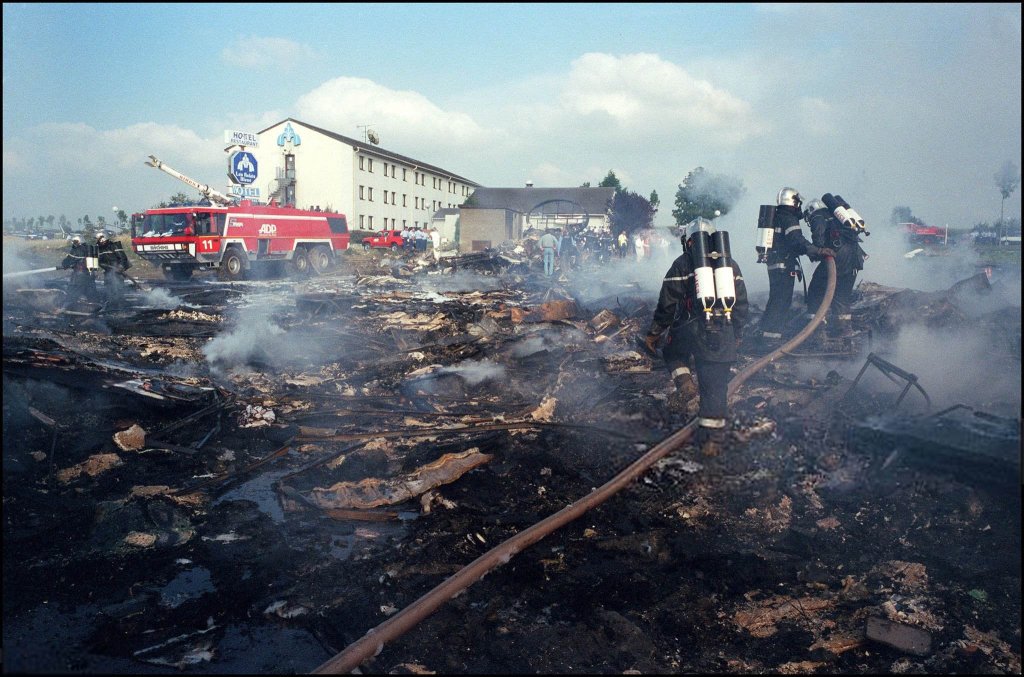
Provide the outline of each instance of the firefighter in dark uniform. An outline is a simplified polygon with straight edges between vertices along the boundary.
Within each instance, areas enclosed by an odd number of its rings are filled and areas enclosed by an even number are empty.
[[[769,297],[760,324],[760,336],[765,343],[772,344],[781,341],[792,303],[795,280],[801,274],[798,259],[803,254],[815,261],[826,255],[834,256],[834,252],[826,248],[820,248],[807,240],[802,234],[800,223],[802,198],[796,189],[784,186],[778,193],[774,221],[775,245],[768,251],[766,260],[769,279]]]
[[[83,243],[81,237],[76,235],[72,239],[71,249],[61,263],[61,268],[71,270],[65,303],[65,307],[71,307],[81,298],[92,301],[96,296],[96,288],[93,274],[88,265],[88,259],[94,255],[89,246]]]
[[[848,336],[852,333],[852,316],[851,311],[854,282],[867,256],[860,245],[861,241],[857,230],[840,222],[822,200],[815,199],[808,203],[803,215],[811,231],[812,244],[835,251],[836,279],[836,288],[829,312],[827,330],[829,335],[837,337]],[[818,310],[823,300],[827,284],[827,267],[819,263],[814,272],[808,289],[807,302],[808,315],[812,317]]]
[[[103,271],[104,279],[104,285],[108,303],[116,305],[122,302],[124,295],[124,273],[131,265],[122,247],[120,242],[108,238],[105,232],[101,231],[97,235],[97,248],[98,264]]]
[[[707,219],[699,218],[686,225],[682,238],[684,253],[675,259],[663,280],[658,303],[644,343],[652,354],[668,329],[668,338],[662,354],[676,388],[668,403],[675,410],[685,410],[687,401],[699,394],[698,439],[702,452],[708,456],[717,455],[726,439],[727,393],[731,367],[737,359],[737,351],[748,310],[747,293],[739,266],[729,257],[727,232],[716,235],[714,226]],[[720,282],[720,271],[708,282],[708,261],[712,261],[720,268],[729,267],[728,279]],[[701,240],[714,243],[714,254],[707,258]],[[696,372],[696,384],[690,369],[691,358]]]

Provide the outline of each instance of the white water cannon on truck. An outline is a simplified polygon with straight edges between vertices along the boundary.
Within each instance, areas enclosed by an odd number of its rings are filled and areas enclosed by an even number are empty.
[[[149,160],[144,163],[147,165],[159,169],[196,189],[208,200],[212,203],[223,206],[231,206],[236,204],[236,201],[224,194],[181,173],[168,166],[153,155],[149,155]]]

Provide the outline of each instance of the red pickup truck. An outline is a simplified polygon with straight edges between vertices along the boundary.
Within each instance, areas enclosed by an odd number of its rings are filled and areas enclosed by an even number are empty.
[[[362,240],[362,244],[365,251],[369,251],[372,248],[389,248],[393,251],[397,251],[403,247],[404,243],[400,230],[384,230],[376,233],[372,236],[366,237]]]

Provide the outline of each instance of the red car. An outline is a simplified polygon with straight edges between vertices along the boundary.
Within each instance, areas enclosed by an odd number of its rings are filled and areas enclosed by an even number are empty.
[[[372,248],[390,248],[393,252],[403,247],[404,243],[399,230],[384,230],[376,233],[370,237],[365,237],[362,241],[363,249],[368,251]]]

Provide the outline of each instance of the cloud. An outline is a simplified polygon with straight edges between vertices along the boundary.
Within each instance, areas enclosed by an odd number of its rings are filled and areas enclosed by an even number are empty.
[[[384,139],[384,144],[396,148],[395,144],[418,145],[427,139],[448,145],[465,145],[486,143],[491,134],[477,123],[470,115],[461,112],[444,110],[418,92],[394,90],[364,78],[340,77],[326,82],[296,101],[296,117],[346,135],[356,136],[358,124],[372,124]]]
[[[254,70],[291,70],[303,61],[315,58],[315,51],[310,47],[285,38],[265,37],[250,35],[235,40],[221,51],[221,58],[228,66]]]
[[[107,215],[114,203],[130,209],[148,207],[179,191],[191,192],[189,188],[161,172],[143,165],[151,153],[176,169],[199,180],[223,176],[225,160],[214,151],[220,144],[220,138],[203,139],[195,131],[176,126],[147,122],[109,130],[100,130],[83,123],[44,123],[27,129],[24,133],[5,142],[3,162],[5,214],[33,214],[41,208],[47,213],[65,213],[72,219],[85,213]]]
[[[567,84],[561,95],[562,104],[568,113],[581,116],[607,115],[623,130],[634,131],[648,128],[699,131],[707,141],[734,144],[758,135],[762,129],[749,103],[707,81],[696,78],[681,67],[652,54],[632,54],[619,57],[600,53],[586,53],[572,63]]]

